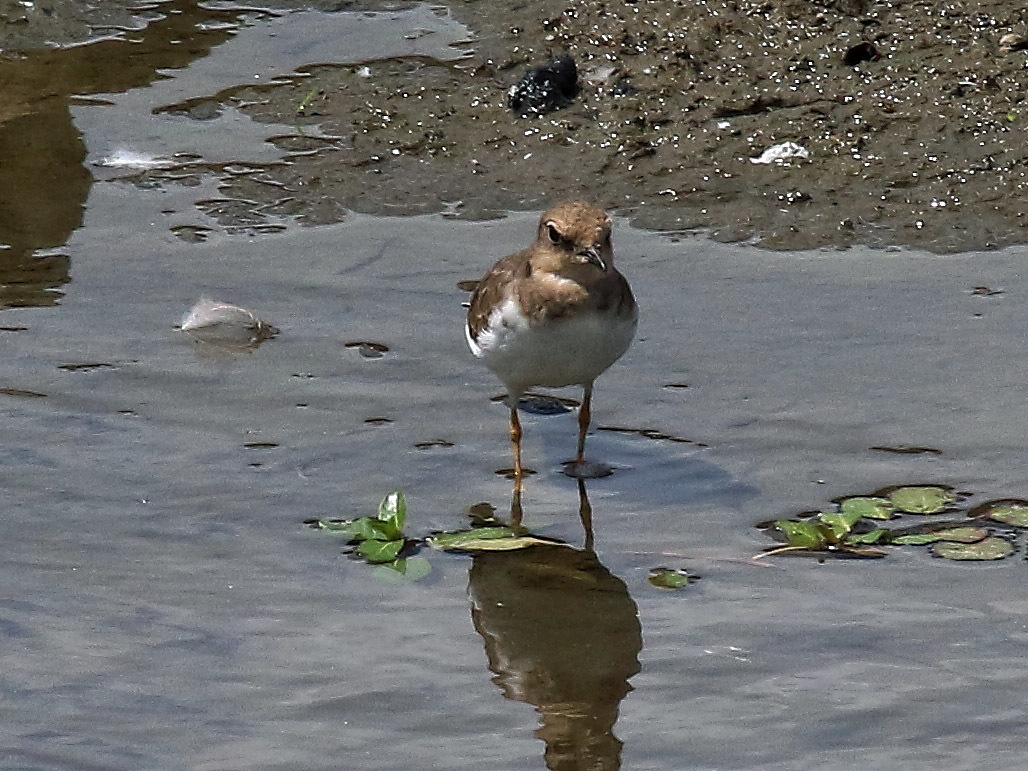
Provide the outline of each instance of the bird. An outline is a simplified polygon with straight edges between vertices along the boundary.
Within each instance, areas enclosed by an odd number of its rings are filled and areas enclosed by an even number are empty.
[[[528,248],[499,259],[476,286],[470,301],[465,330],[468,347],[505,386],[510,414],[509,428],[514,464],[515,493],[520,497],[523,470],[521,458],[522,431],[518,415],[518,402],[531,387],[582,386],[584,395],[579,409],[577,454],[564,470],[571,476],[600,476],[610,472],[586,465],[583,452],[591,417],[591,398],[595,380],[625,353],[635,336],[639,311],[629,283],[615,267],[611,236],[612,220],[601,206],[576,199],[556,204],[540,216],[535,241]]]

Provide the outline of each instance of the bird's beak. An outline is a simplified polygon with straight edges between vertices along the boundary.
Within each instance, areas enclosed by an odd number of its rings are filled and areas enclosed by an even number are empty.
[[[588,262],[596,266],[602,271],[606,271],[606,264],[603,259],[598,248],[595,246],[591,246],[584,249],[578,253],[580,257],[582,257]]]

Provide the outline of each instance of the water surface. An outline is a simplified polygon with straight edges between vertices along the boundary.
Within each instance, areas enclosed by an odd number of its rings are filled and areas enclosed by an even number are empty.
[[[135,131],[123,105],[162,101],[142,83],[106,105],[78,106],[69,113],[80,140],[78,183],[53,196],[51,221],[81,207],[55,234],[22,241],[21,261],[60,252],[64,277],[37,285],[0,318],[0,538],[8,548],[0,570],[0,743],[4,767],[22,769],[450,768],[1001,769],[1016,767],[1026,750],[1024,562],[958,566],[912,550],[873,564],[781,558],[763,566],[749,561],[766,543],[752,523],[824,506],[833,498],[905,482],[944,481],[983,499],[1026,495],[1025,480],[1024,249],[939,258],[913,252],[777,253],[660,236],[616,222],[615,249],[643,308],[638,338],[627,356],[598,381],[593,407],[597,425],[649,429],[686,442],[597,429],[589,438],[588,453],[616,466],[614,476],[590,483],[596,553],[584,552],[577,485],[559,470],[575,448],[575,415],[526,416],[526,524],[579,548],[474,557],[431,553],[431,576],[413,585],[380,582],[368,567],[342,557],[340,543],[301,524],[306,517],[366,515],[393,488],[407,492],[412,535],[462,527],[469,504],[510,505],[505,409],[489,399],[502,389],[464,348],[459,281],[479,276],[496,258],[528,243],[535,214],[476,224],[441,217],[388,218],[348,215],[341,224],[313,228],[277,216],[275,233],[232,229],[196,206],[219,195],[215,174],[153,184],[81,162],[104,157]],[[240,303],[283,330],[250,353],[218,353],[173,328],[203,294]],[[218,145],[180,144],[197,120],[155,118],[153,141],[129,149],[157,156],[188,151],[250,163],[268,149],[222,120]],[[656,565],[688,567],[704,579],[680,594],[653,589],[645,576]],[[938,455],[900,455],[870,449],[898,445],[932,446]],[[362,357],[353,340],[388,345],[381,358]],[[204,239],[186,242],[172,231],[183,223],[204,229]],[[971,293],[980,284],[1004,290],[990,297]]]

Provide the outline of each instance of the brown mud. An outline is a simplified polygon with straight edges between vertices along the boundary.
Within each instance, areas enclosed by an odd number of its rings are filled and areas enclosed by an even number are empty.
[[[288,195],[292,214],[309,223],[338,220],[348,210],[385,214],[444,212],[467,218],[495,217],[507,210],[539,209],[556,199],[574,196],[592,198],[648,227],[672,231],[702,231],[723,242],[748,240],[767,249],[907,245],[944,253],[1024,242],[1026,224],[1028,51],[1021,44],[1028,22],[1016,5],[1000,0],[885,2],[862,0],[704,1],[637,0],[633,2],[527,0],[515,8],[483,0],[450,3],[449,11],[472,31],[468,56],[451,62],[404,57],[343,66],[326,63],[275,80],[275,86],[238,86],[213,96],[212,102],[235,105],[261,121],[317,126],[344,141],[254,176],[239,175],[224,182],[222,193],[254,211]],[[506,106],[506,90],[530,67],[567,52],[577,60],[582,90],[571,106],[538,118],[516,118]],[[74,38],[70,31],[10,19],[27,9],[10,2],[0,5],[10,28],[27,32],[6,46]],[[762,165],[751,160],[783,141],[800,144],[810,157]],[[386,3],[275,3],[278,8],[318,7],[322,10],[380,10]],[[113,2],[100,22],[126,25]]]
[[[488,217],[510,209],[539,209],[556,199],[575,195],[595,199],[632,217],[637,225],[675,231],[703,230],[722,241],[748,240],[767,248],[902,244],[943,252],[1000,246],[1025,241],[1026,209],[1028,52],[1000,42],[1005,35],[1025,34],[1026,17],[1013,4],[997,0],[962,2],[875,2],[862,0],[759,2],[561,2],[530,0],[513,10],[502,4],[477,0],[451,4],[451,12],[474,32],[473,54],[456,64],[413,59],[370,62],[367,68],[314,67],[287,86],[224,95],[263,120],[312,122],[346,137],[348,147],[283,166],[272,174],[292,195],[305,196],[312,211],[320,197],[333,196],[347,208],[373,213],[452,211],[459,217]],[[578,61],[582,90],[573,105],[540,118],[516,118],[506,107],[506,91],[527,68],[566,51]],[[750,161],[767,148],[790,140],[807,149],[810,158],[763,166]],[[226,193],[246,199],[268,198],[267,186],[232,181]],[[847,51],[868,42],[880,58],[848,66]]]

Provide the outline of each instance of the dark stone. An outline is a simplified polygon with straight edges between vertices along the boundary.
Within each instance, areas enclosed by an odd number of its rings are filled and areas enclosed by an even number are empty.
[[[844,63],[848,66],[853,66],[866,61],[876,60],[881,58],[881,54],[874,44],[869,42],[863,42],[849,48],[844,55]]]
[[[523,117],[540,115],[569,106],[579,90],[577,68],[574,59],[570,56],[562,56],[551,61],[544,66],[533,68],[526,72],[519,82],[511,87],[508,92],[508,105],[512,111]]]

